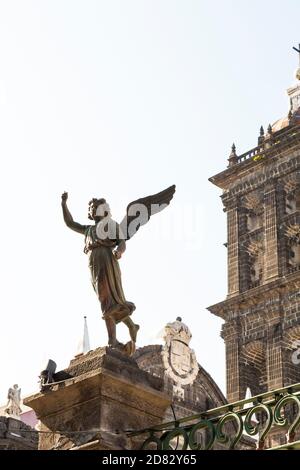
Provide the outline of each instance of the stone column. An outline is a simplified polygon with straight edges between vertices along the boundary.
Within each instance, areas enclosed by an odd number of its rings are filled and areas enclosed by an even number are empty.
[[[129,430],[139,430],[160,423],[171,401],[171,397],[163,390],[163,380],[139,369],[135,361],[110,348],[100,348],[73,359],[67,369],[55,374],[55,382],[61,382],[51,386],[46,390],[27,398],[24,403],[34,409],[41,423],[39,445],[40,450],[58,449],[63,450],[79,450],[88,449],[111,450],[139,448],[143,440],[143,436],[139,439],[129,439],[125,432]]]

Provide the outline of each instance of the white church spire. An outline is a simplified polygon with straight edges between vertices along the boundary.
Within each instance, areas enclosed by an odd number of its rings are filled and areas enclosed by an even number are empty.
[[[83,343],[83,352],[84,354],[90,351],[90,345],[88,329],[87,322],[87,318],[88,317],[84,316],[84,326]]]
[[[90,345],[88,327],[87,322],[87,318],[88,317],[84,316],[84,327],[83,336],[78,345],[77,355],[84,354],[90,351],[91,350]]]

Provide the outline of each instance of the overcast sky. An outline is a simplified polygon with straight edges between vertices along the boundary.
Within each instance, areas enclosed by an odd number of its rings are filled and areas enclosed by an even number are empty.
[[[192,345],[200,363],[225,391],[225,358],[223,341],[219,336],[222,321],[205,310],[207,306],[225,299],[227,287],[226,258],[226,221],[219,196],[220,190],[207,181],[209,177],[225,169],[233,140],[239,154],[255,146],[260,125],[266,126],[288,112],[286,88],[293,84],[298,58],[292,47],[300,42],[299,27],[300,5],[298,1],[184,0],[80,0],[0,0],[0,209],[2,228],[0,235],[1,316],[0,367],[0,403],[5,402],[8,387],[15,383],[22,387],[23,395],[36,391],[39,373],[47,357],[56,360],[59,369],[66,367],[74,355],[83,330],[83,316],[87,314],[92,349],[106,344],[106,331],[97,298],[91,286],[86,256],[83,252],[83,237],[64,226],[59,198],[63,191],[69,191],[69,207],[76,221],[87,223],[87,203],[93,197],[107,197],[116,221],[122,218],[128,202],[159,191],[174,183],[178,189],[170,207],[153,218],[129,243],[121,264],[125,296],[137,305],[134,321],[141,325],[137,346],[155,343],[163,326],[180,315],[193,332]],[[127,333],[120,325],[120,340],[128,341]]]

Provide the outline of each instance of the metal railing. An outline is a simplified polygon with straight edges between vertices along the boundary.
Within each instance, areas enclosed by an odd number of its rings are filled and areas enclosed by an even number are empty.
[[[296,432],[300,425],[300,383],[268,392],[246,399],[232,403],[175,421],[160,424],[154,427],[137,431],[128,431],[127,435],[131,437],[138,436],[144,439],[141,449],[154,449],[163,450],[178,449],[205,450],[212,449],[216,444],[220,443],[228,449],[236,448],[244,436],[256,437],[257,449],[266,449],[266,438],[274,431],[278,433],[286,433],[286,443],[291,445],[295,442]],[[205,431],[205,439],[199,438],[199,433]]]

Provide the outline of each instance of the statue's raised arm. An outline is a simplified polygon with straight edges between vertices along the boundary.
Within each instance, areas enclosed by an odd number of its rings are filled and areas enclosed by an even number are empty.
[[[86,231],[88,227],[87,225],[83,225],[79,223],[74,221],[72,216],[67,206],[68,194],[67,192],[64,192],[61,197],[61,201],[63,213],[63,217],[66,224],[69,228],[79,233],[84,234],[85,234]]]

